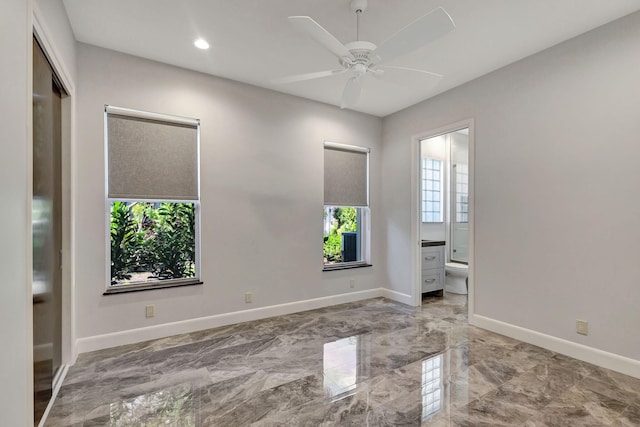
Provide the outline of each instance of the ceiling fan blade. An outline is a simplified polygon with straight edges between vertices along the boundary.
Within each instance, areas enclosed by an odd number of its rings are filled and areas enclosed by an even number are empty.
[[[297,28],[308,35],[339,58],[343,58],[345,57],[353,60],[355,59],[349,50],[330,33],[319,24],[311,18],[307,16],[292,16],[287,19]]]
[[[381,65],[375,68],[384,71],[384,73],[380,75],[374,74],[374,76],[384,78],[389,78],[389,76],[394,75],[399,77],[399,79],[406,79],[406,73],[418,73],[424,77],[426,77],[437,82],[442,78],[442,74],[434,73],[430,71],[422,70],[416,68],[402,67],[398,67],[394,65]],[[409,85],[412,85],[411,81],[406,83]]]
[[[418,69],[395,66],[377,66],[375,70],[380,70],[384,73],[373,73],[374,77],[395,83],[399,85],[411,87],[416,87],[415,79],[408,78],[408,74],[412,74],[416,77],[421,78],[422,83],[418,85],[423,88],[425,87],[432,88],[436,86],[443,76],[440,74]]]
[[[353,107],[356,103],[360,95],[362,87],[363,77],[362,75],[350,78],[346,85],[342,95],[341,104],[341,109]]]
[[[441,37],[455,28],[455,24],[447,12],[441,6],[418,19],[400,30],[382,43],[372,54],[372,56],[378,56],[381,63],[386,62],[411,52]]]
[[[293,75],[271,80],[272,83],[277,84],[284,84],[297,82],[332,76],[343,73],[347,71],[346,69],[338,69],[336,70],[331,70],[316,72]]]

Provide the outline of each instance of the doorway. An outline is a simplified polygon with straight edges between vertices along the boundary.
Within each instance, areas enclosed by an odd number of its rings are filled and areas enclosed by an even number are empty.
[[[420,140],[421,174],[421,240],[446,240],[446,262],[468,264],[469,225],[469,129],[465,128]]]
[[[473,225],[474,211],[473,207],[474,193],[473,189],[474,175],[474,123],[473,118],[414,136],[412,152],[413,163],[412,184],[412,219],[414,223],[412,233],[415,244],[413,248],[415,285],[413,289],[414,305],[420,305],[422,300],[421,259],[421,247],[426,240],[432,245],[444,245],[443,258],[443,266],[445,270],[444,289],[454,293],[468,294],[469,302],[469,312],[473,313],[473,269],[474,263],[473,244],[474,232]]]
[[[33,187],[32,210],[33,270],[32,290],[33,294],[34,418],[36,425],[40,422],[52,396],[54,380],[62,367],[62,168],[62,99],[66,96],[41,47],[34,37],[33,44]]]

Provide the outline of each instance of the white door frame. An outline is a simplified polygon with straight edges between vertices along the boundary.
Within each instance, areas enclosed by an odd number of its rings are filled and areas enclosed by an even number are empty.
[[[65,64],[60,53],[54,41],[51,30],[46,25],[43,13],[34,1],[32,13],[33,34],[40,45],[63,89],[68,96],[62,98],[61,107],[61,143],[62,227],[62,307],[62,341],[61,345],[62,355],[62,366],[54,380],[54,392],[50,403],[53,401],[69,365],[73,364],[76,359],[74,290],[75,286],[74,263],[74,245],[75,187],[75,100],[75,86],[68,68],[69,64]],[[46,418],[49,407],[42,418],[42,423]]]
[[[420,194],[421,160],[420,144],[422,140],[454,132],[465,128],[469,128],[469,273],[468,306],[470,318],[474,314],[475,300],[475,252],[474,248],[475,234],[475,121],[473,117],[419,134],[413,136],[411,143],[411,157],[412,161],[411,176],[411,229],[413,281],[412,290],[412,299],[414,307],[421,305],[421,238],[420,234],[421,224]]]

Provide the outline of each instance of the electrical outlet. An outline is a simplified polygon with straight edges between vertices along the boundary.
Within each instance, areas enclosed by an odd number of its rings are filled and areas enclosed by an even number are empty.
[[[349,281],[349,287],[351,288],[355,288],[355,281],[356,280],[352,279],[350,280]]]
[[[245,295],[245,303],[252,303],[252,293],[250,292],[246,292]]]
[[[584,320],[576,320],[576,332],[579,334],[584,335],[588,335],[588,322]]]
[[[147,305],[145,308],[145,314],[147,318],[154,317],[154,305]]]

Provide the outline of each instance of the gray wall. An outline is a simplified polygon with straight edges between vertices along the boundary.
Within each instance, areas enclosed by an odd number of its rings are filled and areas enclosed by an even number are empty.
[[[191,71],[87,45],[78,46],[77,152],[76,271],[77,337],[81,338],[225,313],[340,294],[349,292],[349,279],[356,279],[356,291],[381,287],[385,276],[383,252],[381,248],[380,191],[381,119]],[[103,111],[105,104],[201,119],[201,204],[202,278],[205,285],[110,296],[101,295],[108,283],[105,217]],[[323,140],[371,147],[372,268],[322,273]],[[155,317],[147,320],[143,314],[145,304],[155,304]],[[253,292],[253,305],[244,304],[244,291]]]
[[[640,54],[640,13],[636,13],[383,119],[382,205],[384,210],[389,288],[411,294],[410,185],[411,137],[473,116],[476,125],[475,192],[476,314],[634,359],[640,360],[640,337],[634,325],[640,325],[640,264],[637,259],[640,252],[640,201],[637,196],[640,183],[640,146],[638,142]],[[590,336],[575,335],[576,318],[590,321]]]
[[[0,283],[0,333],[3,349],[0,353],[0,424],[8,426],[25,426],[33,424],[32,366],[32,309],[30,284],[31,256],[30,210],[31,180],[31,88],[31,2],[22,0],[8,0],[3,2],[0,17],[0,89],[0,141],[0,182],[2,186],[2,208],[0,212],[1,235],[0,256],[0,269],[2,276]]]

